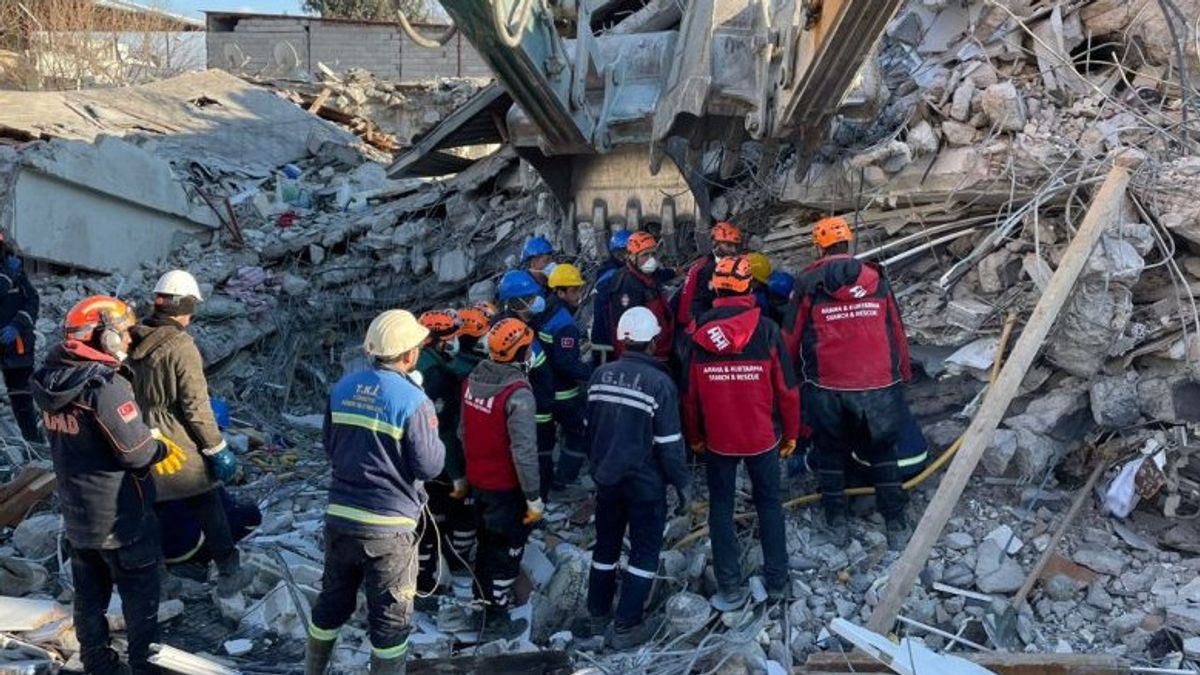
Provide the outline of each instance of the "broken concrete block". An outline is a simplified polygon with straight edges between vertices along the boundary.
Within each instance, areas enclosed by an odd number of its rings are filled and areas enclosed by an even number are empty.
[[[1011,593],[1019,589],[1023,583],[1026,575],[1020,564],[1005,554],[999,545],[992,541],[986,539],[978,549],[975,568],[976,586],[980,591],[987,593]]]
[[[909,129],[906,137],[906,141],[914,156],[918,156],[933,154],[937,152],[939,145],[939,140],[932,126],[928,121],[921,120]]]
[[[976,91],[975,83],[969,80],[960,84],[953,94],[949,113],[951,118],[960,122],[965,122],[970,118],[971,112],[971,103]]]
[[[1090,377],[1098,373],[1109,357],[1109,350],[1126,328],[1133,311],[1132,294],[1125,285],[1090,279],[1078,283],[1066,308],[1060,314],[1046,347],[1047,358],[1055,365],[1071,374],[1083,377]]]
[[[1014,431],[1007,429],[997,429],[982,457],[981,462],[988,475],[997,476],[1004,476],[1017,450],[1017,436]]]
[[[993,542],[999,547],[1010,555],[1014,555],[1022,549],[1024,544],[1019,538],[1015,537],[1012,528],[1007,525],[1000,525],[994,529],[985,536],[984,540]]]
[[[1075,552],[1072,557],[1075,562],[1096,572],[1111,576],[1119,576],[1125,568],[1128,562],[1125,556],[1109,547],[1097,544],[1083,544]]]
[[[439,252],[434,256],[433,267],[440,283],[454,283],[462,281],[469,277],[474,268],[474,259],[466,250],[459,248],[454,248]]]
[[[970,125],[952,120],[945,120],[942,124],[941,129],[944,137],[949,145],[954,146],[968,146],[974,143],[978,133],[976,129]]]
[[[24,557],[37,561],[46,560],[54,556],[58,547],[58,541],[63,531],[62,517],[57,514],[37,514],[27,518],[17,525],[12,536],[12,544]]]
[[[1131,369],[1118,376],[1099,376],[1091,386],[1089,391],[1092,416],[1097,425],[1112,429],[1120,429],[1132,426],[1140,419],[1141,413],[1138,394],[1138,373]]]
[[[700,630],[707,624],[712,611],[709,601],[705,598],[694,593],[684,591],[677,594],[668,599],[665,606],[666,620],[674,635],[681,635],[690,634]]]
[[[990,86],[984,91],[981,104],[984,111],[993,125],[1004,131],[1020,131],[1025,127],[1027,120],[1027,113],[1023,98],[1011,81],[1004,81]]]
[[[1179,604],[1167,608],[1166,613],[1166,623],[1171,627],[1191,635],[1200,635],[1200,607],[1184,604]]]
[[[1089,257],[1087,266],[1082,274],[1087,275],[1095,275],[1110,281],[1120,282],[1131,285],[1137,282],[1145,266],[1145,262],[1134,243],[1129,239],[1116,236],[1104,235]]]
[[[0,557],[0,595],[11,596],[24,596],[43,589],[49,581],[50,576],[45,566],[35,562],[19,558]]]
[[[1006,249],[1001,249],[984,257],[980,262],[977,268],[981,290],[987,293],[998,293],[1011,286],[1016,279],[1016,275],[1005,270],[1015,261],[1015,255]]]

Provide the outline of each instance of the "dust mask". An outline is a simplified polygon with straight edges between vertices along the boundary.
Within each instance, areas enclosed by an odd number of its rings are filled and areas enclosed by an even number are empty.
[[[651,257],[640,263],[639,268],[644,274],[652,274],[659,269],[659,262],[656,257]]]
[[[540,295],[535,297],[535,300],[527,305],[532,314],[536,315],[542,313],[546,307],[545,299]]]

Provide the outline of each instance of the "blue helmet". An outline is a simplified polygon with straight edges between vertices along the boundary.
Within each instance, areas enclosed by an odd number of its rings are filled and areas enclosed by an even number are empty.
[[[789,273],[782,271],[775,271],[770,274],[768,279],[767,288],[769,293],[776,296],[785,297],[789,297],[795,285],[795,278]]]
[[[501,302],[506,302],[512,299],[537,295],[541,294],[541,287],[528,272],[521,270],[510,270],[503,275],[498,286],[498,297]]]
[[[629,230],[622,229],[616,231],[609,240],[608,245],[610,252],[625,251],[629,240],[632,234]]]
[[[527,241],[522,251],[522,263],[528,262],[532,258],[536,256],[554,254],[554,249],[550,242],[544,237],[538,236]]]

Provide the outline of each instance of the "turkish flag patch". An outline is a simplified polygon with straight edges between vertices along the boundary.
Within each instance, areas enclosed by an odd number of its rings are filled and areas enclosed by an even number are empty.
[[[575,344],[575,339],[572,337],[562,337],[560,340],[560,345],[562,349],[570,349],[574,348]]]
[[[132,400],[121,405],[117,409],[117,414],[122,420],[127,423],[131,422],[138,417],[138,410],[135,403]]]

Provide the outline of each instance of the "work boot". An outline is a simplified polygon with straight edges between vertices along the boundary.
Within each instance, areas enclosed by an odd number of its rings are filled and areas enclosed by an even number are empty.
[[[479,642],[484,643],[499,640],[513,640],[519,638],[525,631],[529,623],[524,619],[513,620],[506,609],[489,609],[482,612],[482,619],[480,623]]]
[[[826,528],[832,544],[836,547],[843,549],[849,546],[850,540],[850,530],[847,516],[843,513],[835,513],[837,514],[826,513]]]
[[[183,582],[169,571],[167,567],[164,563],[160,563],[159,568],[160,601],[166,601],[179,596],[183,590]]]
[[[911,532],[904,514],[887,520],[885,533],[889,550],[898,551],[905,548],[911,535]]]
[[[337,640],[319,640],[310,636],[307,643],[305,658],[305,675],[325,675]]]
[[[406,657],[395,658],[391,659],[382,659],[377,656],[372,655],[370,662],[370,667],[369,672],[373,675],[378,675],[382,674],[391,675],[404,675],[406,672],[406,665],[407,661]]]
[[[775,587],[769,587],[766,589],[768,602],[775,603],[785,601],[789,599],[790,583]]]
[[[232,560],[218,565],[218,573],[216,585],[217,595],[222,598],[230,598],[241,592],[253,582],[254,576],[252,571],[240,565],[239,558],[235,555]]]
[[[588,624],[589,626],[589,633],[591,637],[604,637],[608,631],[612,621],[612,613],[601,616],[590,616]]]
[[[621,626],[616,628],[611,642],[612,648],[617,651],[626,651],[635,649],[651,640],[661,627],[661,621],[644,621],[634,626],[626,627]]]
[[[733,612],[742,608],[749,600],[751,596],[749,590],[744,587],[733,591],[722,591],[717,593],[710,601],[714,608],[722,612]]]

